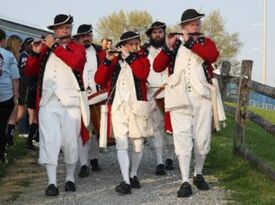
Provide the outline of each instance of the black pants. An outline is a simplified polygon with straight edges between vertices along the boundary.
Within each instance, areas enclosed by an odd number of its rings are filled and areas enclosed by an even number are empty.
[[[12,97],[11,99],[3,102],[0,102],[0,137],[0,155],[3,155],[5,152],[7,140],[6,137],[6,131],[8,120],[11,114],[14,107],[14,102]]]

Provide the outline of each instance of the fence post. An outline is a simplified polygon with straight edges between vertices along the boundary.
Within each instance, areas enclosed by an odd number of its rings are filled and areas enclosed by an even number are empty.
[[[220,82],[219,84],[220,88],[221,96],[223,100],[224,101],[226,97],[227,88],[227,84],[228,84],[230,77],[229,79],[229,74],[231,67],[231,63],[228,61],[223,61],[222,64],[221,68],[221,72],[219,82]]]
[[[245,133],[245,121],[247,113],[246,110],[249,100],[249,88],[251,81],[251,76],[253,61],[251,60],[243,60],[242,63],[241,70],[241,74],[239,78],[239,85],[237,97],[237,104],[235,118],[235,131],[233,135],[233,152],[237,153],[239,149],[240,145],[242,145],[244,141]]]

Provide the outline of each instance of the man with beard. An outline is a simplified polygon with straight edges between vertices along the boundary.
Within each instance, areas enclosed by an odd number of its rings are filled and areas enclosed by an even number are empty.
[[[83,78],[84,88],[90,93],[95,93],[98,89],[98,87],[94,81],[94,76],[101,59],[105,58],[105,51],[100,48],[101,47],[92,43],[93,39],[93,28],[91,24],[83,24],[78,27],[77,34],[73,37],[81,44],[86,48],[86,58],[87,60],[85,66],[84,65]],[[98,158],[99,148],[97,139],[95,135],[99,133],[95,133],[90,140],[84,137],[85,133],[80,133],[82,134],[78,141],[79,147],[78,145],[79,151],[79,158],[81,169],[80,167],[79,177],[87,177],[89,174],[88,160],[89,152],[90,150],[90,163],[93,171],[102,171],[98,163]]]
[[[159,53],[161,49],[165,42],[165,35],[166,25],[165,23],[156,21],[150,27],[146,32],[146,34],[149,38],[149,44],[145,44],[142,48],[146,50],[151,66],[150,71],[148,79],[149,86],[148,93],[148,100],[154,100],[153,96],[159,88],[165,84],[168,74],[167,70],[160,73],[155,72],[152,65],[155,58]],[[173,161],[174,152],[173,145],[173,140],[171,136],[167,136],[168,142],[168,157],[166,160],[164,166],[163,157],[163,147],[165,134],[164,129],[164,118],[163,114],[158,106],[151,116],[152,116],[153,127],[154,129],[153,145],[155,150],[156,160],[157,162],[155,174],[158,175],[164,175],[166,174],[165,170],[174,170]]]

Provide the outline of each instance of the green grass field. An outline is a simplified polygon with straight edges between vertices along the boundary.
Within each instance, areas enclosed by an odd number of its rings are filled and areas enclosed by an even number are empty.
[[[275,110],[271,110],[263,109],[251,106],[249,106],[248,110],[257,114],[263,117],[267,120],[273,123],[274,125],[275,123]]]
[[[275,110],[271,110],[263,109],[252,106],[248,106],[248,110],[255,113],[259,115],[265,119],[273,123],[274,125],[275,123]],[[225,104],[235,107],[236,107],[236,103],[230,102],[225,102]]]
[[[28,152],[26,146],[26,140],[25,138],[17,137],[17,134],[14,140],[14,145],[8,148],[8,153],[7,157],[8,161],[8,164],[3,164],[5,163],[0,162],[0,178],[5,176],[6,174],[6,167],[11,165],[12,164],[18,159],[19,159],[25,156],[27,153]]]
[[[233,155],[232,138],[232,134],[234,130],[234,117],[230,115],[227,115],[227,127],[220,132],[215,134],[212,139],[212,146],[210,154],[208,156],[205,167],[207,172],[216,176],[219,180],[219,184],[224,187],[233,191],[233,200],[238,204],[260,204],[258,205],[267,204],[275,204],[275,182],[268,177],[258,172],[255,167],[251,166],[247,161],[238,156]],[[275,137],[269,134],[252,122],[248,122],[246,132],[247,137],[246,139],[246,143],[256,154],[274,167],[275,167]]]

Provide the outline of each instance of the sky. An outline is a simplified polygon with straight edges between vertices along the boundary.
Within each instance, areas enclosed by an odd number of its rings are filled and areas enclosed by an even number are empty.
[[[0,13],[0,17],[9,19],[41,28],[51,25],[55,16],[60,13],[71,14],[74,18],[74,32],[80,24],[87,23],[91,23],[95,28],[99,19],[121,10],[128,11],[136,10],[149,12],[152,16],[154,21],[157,20],[165,22],[168,25],[173,25],[180,22],[180,18],[184,10],[191,8],[197,9],[202,13],[208,14],[214,10],[219,10],[223,19],[225,20],[225,29],[230,33],[240,33],[240,40],[243,44],[240,52],[237,56],[238,60],[248,59],[253,60],[252,79],[261,82],[262,80],[262,50],[263,10],[264,0],[172,0],[167,1],[159,0],[96,0],[13,0],[1,0]],[[270,20],[275,18],[275,0],[267,0],[267,52],[266,59],[267,57],[266,77],[268,85],[275,87],[275,55],[275,38],[270,37],[275,35],[275,24]]]

